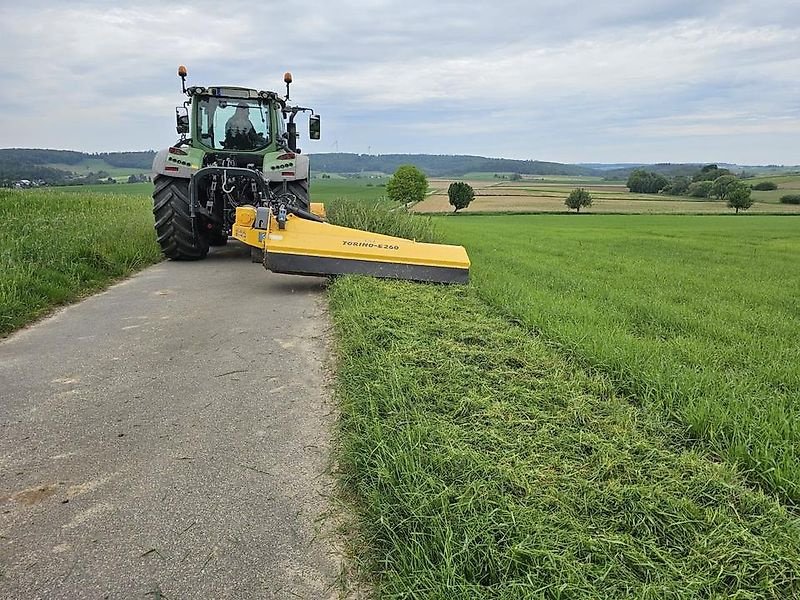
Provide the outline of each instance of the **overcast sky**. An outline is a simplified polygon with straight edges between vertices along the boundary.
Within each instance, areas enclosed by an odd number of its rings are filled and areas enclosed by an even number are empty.
[[[614,1],[602,2],[510,0],[474,2],[445,0],[281,2],[267,0],[203,2],[129,2],[116,9],[112,2],[0,1],[0,147],[45,147],[95,151],[153,149],[174,143],[174,107],[182,101],[177,64],[187,64],[191,85],[233,84],[280,91],[285,69],[294,72],[293,98],[322,114],[323,140],[301,144],[307,152],[466,154],[570,162],[736,162],[742,164],[800,164],[800,12],[796,1]]]

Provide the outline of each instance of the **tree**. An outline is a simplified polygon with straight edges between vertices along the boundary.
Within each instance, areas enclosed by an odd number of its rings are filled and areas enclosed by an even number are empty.
[[[454,207],[454,212],[456,212],[460,209],[467,208],[468,206],[474,198],[474,190],[470,185],[464,182],[452,182],[448,188],[449,203]]]
[[[664,176],[654,172],[649,172],[643,169],[635,169],[630,175],[627,181],[627,186],[631,192],[638,193],[649,193],[654,194],[659,192],[670,184],[669,180]]]
[[[510,179],[512,181],[518,181],[522,180],[522,177],[520,173],[516,172],[515,172],[511,174]]]
[[[729,188],[734,184],[738,183],[736,177],[732,175],[723,175],[713,181],[709,195],[717,198],[721,200],[726,200]]]
[[[751,197],[751,189],[746,185],[741,182],[737,181],[726,189],[727,206],[735,209],[737,215],[740,210],[747,210],[752,206],[753,200]]]
[[[662,189],[663,193],[670,195],[680,196],[688,194],[690,185],[691,183],[688,177],[684,176],[676,176],[668,186]]]
[[[386,188],[389,199],[395,202],[401,203],[406,205],[422,201],[425,197],[427,190],[427,179],[424,173],[416,167],[412,165],[401,165],[395,172],[388,182]]]
[[[692,197],[703,198],[707,198],[710,193],[714,182],[705,180],[691,183],[688,190],[688,195]]]
[[[578,188],[573,190],[565,200],[565,205],[579,213],[582,206],[587,207],[592,206],[592,199],[589,192],[582,188]]]

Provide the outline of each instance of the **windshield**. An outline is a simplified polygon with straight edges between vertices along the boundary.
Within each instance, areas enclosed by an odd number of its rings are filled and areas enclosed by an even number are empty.
[[[198,100],[199,109],[198,114],[199,118],[198,129],[201,143],[209,147],[220,150],[254,151],[262,149],[270,143],[269,105],[264,101],[256,99],[238,99],[205,97]]]

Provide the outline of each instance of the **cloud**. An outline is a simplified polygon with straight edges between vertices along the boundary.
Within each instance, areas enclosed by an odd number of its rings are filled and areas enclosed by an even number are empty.
[[[10,109],[0,115],[3,145],[63,147],[96,150],[160,147],[174,141],[172,107],[181,102],[175,70],[178,61],[189,66],[191,81],[204,84],[225,83],[279,89],[284,69],[295,71],[294,99],[315,106],[324,116],[326,141],[311,146],[310,151],[447,152],[574,161],[683,161],[699,149],[715,153],[714,159],[744,162],[800,162],[795,152],[798,117],[800,18],[789,1],[706,3],[657,0],[646,4],[562,2],[505,0],[474,5],[447,0],[435,3],[345,0],[337,3],[312,2],[290,12],[273,4],[195,2],[190,5],[142,2],[115,9],[101,2],[34,2],[0,7],[0,50],[15,59],[0,64],[0,101]]]

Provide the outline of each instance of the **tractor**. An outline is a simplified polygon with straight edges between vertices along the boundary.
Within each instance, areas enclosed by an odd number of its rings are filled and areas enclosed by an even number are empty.
[[[232,231],[237,207],[274,205],[286,211],[301,212],[313,217],[309,194],[309,160],[297,146],[298,133],[295,118],[299,113],[309,113],[309,137],[314,140],[320,139],[320,118],[312,109],[290,104],[291,72],[284,75],[286,93],[283,98],[275,92],[230,86],[204,87],[198,86],[186,87],[187,68],[181,65],[178,70],[182,91],[188,98],[176,111],[177,132],[180,138],[174,145],[157,153],[153,162],[154,184],[153,197],[156,235],[163,254],[172,260],[196,260],[206,257],[210,246],[225,245]]]

